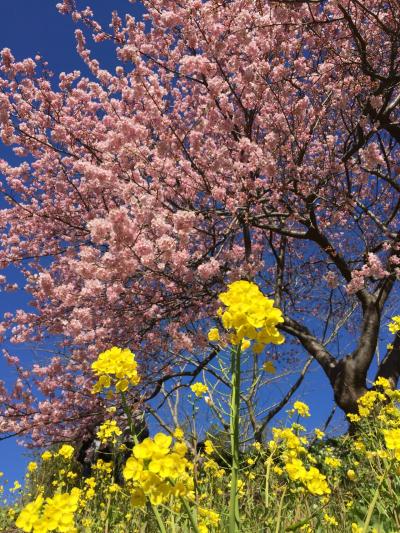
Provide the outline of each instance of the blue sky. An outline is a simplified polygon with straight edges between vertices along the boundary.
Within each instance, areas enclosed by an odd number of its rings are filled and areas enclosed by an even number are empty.
[[[49,67],[56,75],[62,71],[80,70],[87,75],[87,70],[75,50],[74,25],[68,16],[61,16],[56,9],[57,0],[42,0],[35,2],[31,0],[3,0],[0,9],[0,48],[9,47],[17,59],[34,56],[38,52],[48,61]],[[308,422],[308,427],[315,427],[322,424],[332,408],[332,393],[326,378],[314,362],[299,395],[311,405],[313,416]],[[0,468],[10,481],[22,477],[27,460],[26,451],[17,445],[14,439],[0,442]],[[126,0],[113,0],[109,2],[105,0],[90,0],[80,3],[82,8],[88,3],[92,5],[98,19],[105,24],[109,20],[111,9],[115,9],[121,14],[128,12],[133,13],[135,8]],[[0,293],[0,313],[14,310],[19,307],[27,305],[28,296],[21,290],[14,293]],[[110,68],[115,64],[112,45],[105,43],[89,47],[96,48],[94,56],[102,61],[103,66]],[[0,372],[3,379],[11,381],[10,370],[0,358]],[[0,145],[0,156],[10,160],[10,152]],[[13,347],[14,352],[24,353],[25,357],[33,353],[29,347],[17,350]],[[285,391],[289,385],[288,381],[278,384],[279,392]],[[343,417],[339,413],[334,424],[339,424]],[[13,274],[17,281],[18,275]]]

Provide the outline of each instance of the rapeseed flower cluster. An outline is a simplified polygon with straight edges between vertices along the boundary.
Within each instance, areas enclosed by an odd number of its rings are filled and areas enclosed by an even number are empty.
[[[360,417],[366,417],[370,415],[374,407],[377,403],[385,400],[385,395],[377,390],[370,390],[361,397],[358,401],[358,411]]]
[[[89,477],[84,480],[83,497],[82,499],[84,503],[94,498],[96,494],[96,487],[97,483],[95,478],[93,477]]]
[[[218,526],[220,522],[220,515],[214,511],[209,509],[204,508],[200,506],[197,509],[199,519],[199,523],[198,525],[199,533],[208,533],[210,527],[214,528]]]
[[[209,472],[212,474],[212,478],[214,479],[218,479],[222,478],[225,474],[225,470],[218,465],[218,463],[213,459],[207,459],[203,464],[203,468],[205,472]]]
[[[387,449],[393,451],[394,456],[396,460],[400,461],[400,428],[395,429],[387,429],[383,430],[383,433]]]
[[[32,502],[28,503],[21,511],[16,521],[16,525],[25,532],[42,533],[46,533],[50,531],[54,531],[62,533],[72,533],[77,532],[74,523],[74,515],[77,510],[81,491],[77,488],[73,488],[70,493],[60,493],[56,494],[51,498],[44,499],[41,494]]]
[[[201,397],[207,392],[208,392],[208,386],[200,382],[196,382],[198,383],[195,383],[190,387],[192,391],[197,397]]]
[[[273,374],[276,372],[276,369],[272,361],[267,361],[263,363],[262,367],[265,372]]]
[[[353,441],[352,447],[355,453],[359,456],[365,456],[369,461],[390,460],[400,461],[400,411],[399,407],[400,395],[400,391],[392,389],[389,380],[380,376],[374,383],[375,388],[369,391],[358,400],[358,414],[348,414],[350,421],[357,424],[359,437]]]
[[[224,328],[230,332],[228,339],[231,344],[236,345],[240,343],[243,350],[248,348],[254,340],[253,352],[261,353],[267,343],[280,344],[284,342],[284,338],[278,330],[276,325],[284,321],[281,311],[277,308],[273,307],[274,301],[264,296],[256,284],[241,279],[228,285],[228,290],[219,294],[219,299],[224,305],[226,309],[220,308],[217,313],[221,318]],[[216,327],[209,331],[209,340],[219,340],[219,333]]]
[[[393,334],[395,334],[400,331],[400,315],[396,315],[391,318],[391,322],[388,325],[389,331]]]
[[[144,506],[147,496],[153,505],[159,505],[174,497],[193,497],[193,479],[189,473],[190,467],[189,461],[185,457],[188,448],[183,441],[177,441],[172,447],[172,437],[159,432],[154,438],[147,438],[133,447],[132,455],[127,461],[123,473],[125,480],[131,482],[132,506]]]
[[[308,440],[303,436],[299,436],[296,432],[303,430],[302,426],[295,424],[290,428],[279,429],[273,427],[273,439],[269,444],[272,457],[279,448],[280,452],[279,458],[284,464],[284,468],[291,481],[300,482],[311,494],[321,496],[329,495],[331,490],[326,480],[326,476],[321,473],[317,467],[313,466],[307,467],[304,461],[306,457],[312,462],[313,457],[307,454],[307,448]],[[298,408],[309,416],[308,406],[300,402],[295,402],[301,404]],[[281,468],[279,466],[273,470],[277,473],[282,472]]]
[[[329,456],[327,456],[326,458],[325,456],[324,462],[326,465],[334,469],[339,468],[342,464],[341,460],[337,458]]]
[[[99,354],[98,359],[91,364],[92,369],[99,379],[91,391],[94,393],[98,393],[114,384],[117,392],[124,392],[128,389],[129,385],[137,385],[140,381],[140,377],[137,371],[137,363],[135,360],[135,355],[128,349],[114,347]]]
[[[218,328],[211,328],[208,333],[208,340],[212,342],[216,342],[220,340],[220,337]]]
[[[65,460],[69,460],[73,457],[74,451],[74,447],[68,444],[65,444],[61,446],[61,447],[55,455],[63,457]]]
[[[395,427],[400,424],[400,411],[397,404],[400,402],[400,391],[392,389],[389,380],[383,377],[379,377],[374,383],[374,389],[368,391],[357,400],[358,408],[358,412],[346,414],[351,423],[359,423],[368,418],[372,413],[376,414],[377,419],[381,422],[389,426]]]
[[[310,415],[309,406],[303,402],[299,401],[295,401],[293,405],[293,409],[297,412],[299,416],[306,417],[310,417]]]
[[[38,467],[37,463],[33,461],[31,461],[30,463],[29,461],[27,468],[28,472],[32,473],[36,471]]]
[[[121,429],[118,426],[116,420],[106,420],[99,428],[97,432],[97,436],[103,444],[109,440],[112,440],[115,444],[116,440],[116,437],[121,435],[122,433]]]
[[[214,447],[212,442],[210,439],[206,439],[204,443],[204,450],[207,455],[211,455],[214,451]]]
[[[184,436],[184,433],[182,429],[183,428],[177,427],[174,432],[173,435],[175,439],[179,441],[183,440]]]

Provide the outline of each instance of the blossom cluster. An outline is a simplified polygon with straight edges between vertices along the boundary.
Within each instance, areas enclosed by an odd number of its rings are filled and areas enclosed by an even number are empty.
[[[351,423],[357,423],[370,416],[375,411],[379,412],[378,417],[380,420],[390,424],[397,423],[396,420],[400,415],[396,405],[400,400],[400,390],[393,390],[389,381],[389,380],[383,377],[379,377],[374,383],[375,388],[368,391],[358,399],[357,403],[358,409],[358,413],[349,413],[347,416]],[[394,420],[389,420],[391,416]]]
[[[28,503],[23,509],[16,520],[16,525],[25,532],[44,533],[55,531],[62,533],[73,533],[78,531],[74,525],[74,514],[78,508],[81,491],[77,488],[73,488],[70,493],[57,493],[51,498],[44,499],[40,493],[33,502]]]
[[[114,442],[116,441],[116,437],[122,434],[121,430],[118,426],[116,420],[106,420],[99,428],[97,432],[97,436],[100,440],[103,443],[110,439]]]
[[[379,427],[378,440],[383,440],[385,447],[381,447],[375,450],[371,449],[371,442],[359,438],[354,441],[353,446],[354,450],[358,455],[367,457],[370,460],[375,457],[382,459],[389,460],[400,461],[400,411],[399,407],[400,399],[400,391],[392,389],[389,380],[383,377],[379,377],[374,383],[374,389],[368,391],[358,399],[358,413],[351,413],[347,415],[350,421],[358,426],[358,430],[361,434],[361,428],[368,428],[373,417],[375,425]],[[373,447],[377,447],[375,442]]]
[[[381,279],[385,277],[389,276],[389,272],[384,268],[380,259],[376,254],[372,253],[367,253],[367,263],[362,266],[361,270],[353,270],[351,273],[351,280],[347,286],[346,289],[349,294],[353,294],[360,290],[364,288],[366,279],[371,278]]]
[[[129,385],[137,385],[140,381],[140,377],[137,371],[137,363],[135,360],[135,355],[128,349],[122,349],[115,346],[99,354],[97,360],[92,363],[92,369],[99,379],[93,388],[93,393],[100,393],[104,388],[108,388],[115,383],[116,392],[124,392],[128,389]]]
[[[127,461],[123,473],[125,480],[130,482],[133,506],[141,506],[145,504],[147,496],[153,505],[159,505],[174,497],[193,497],[193,479],[190,474],[190,464],[186,457],[187,447],[183,441],[176,441],[172,447],[172,437],[162,433],[158,433],[152,438],[147,438],[133,447],[132,455]]]
[[[220,308],[217,313],[220,318],[225,329],[229,331],[229,342],[234,345],[241,344],[242,349],[247,349],[254,340],[253,350],[256,353],[261,353],[267,343],[280,344],[284,342],[284,338],[277,328],[278,324],[284,321],[281,311],[273,306],[274,301],[266,297],[255,283],[239,280],[228,285],[228,290],[219,294],[219,299],[224,305],[226,309]],[[219,340],[219,334],[217,328],[212,328],[209,333],[209,340]]]
[[[400,316],[398,315],[396,315],[391,318],[391,322],[388,324],[388,328],[391,333],[394,334],[398,333],[400,330]]]
[[[298,424],[293,424],[291,428],[287,428],[281,429],[277,428],[273,428],[273,439],[269,444],[272,455],[278,450],[280,450],[279,458],[284,464],[284,468],[291,481],[299,482],[312,494],[319,496],[325,496],[330,494],[331,490],[326,480],[326,476],[319,471],[315,466],[306,467],[303,458],[307,457],[312,463],[313,459],[307,452],[306,446],[308,443],[306,437],[296,434],[304,428]],[[309,416],[308,406],[302,402],[296,402],[295,406],[301,416]],[[281,469],[278,465],[277,472],[279,473]]]
[[[200,382],[196,382],[198,383],[195,383],[190,387],[192,391],[196,396],[200,398],[201,397],[207,392],[208,392],[208,386]]]
[[[387,429],[383,430],[383,433],[385,441],[386,447],[394,452],[394,456],[396,460],[400,461],[400,428],[393,428],[391,429]]]

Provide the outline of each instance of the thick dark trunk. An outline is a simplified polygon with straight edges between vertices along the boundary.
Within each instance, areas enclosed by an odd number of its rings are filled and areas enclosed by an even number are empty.
[[[306,327],[289,317],[285,317],[285,322],[280,326],[281,330],[296,337],[308,352],[321,366],[325,372],[331,384],[336,404],[346,413],[358,413],[358,399],[368,391],[367,378],[376,350],[381,322],[381,314],[382,308],[390,291],[391,283],[379,288],[379,296],[372,296],[364,291],[361,298],[363,317],[358,345],[354,352],[340,360],[336,360],[327,349]],[[393,346],[387,353],[380,365],[376,377],[382,376],[388,379],[392,388],[396,388],[400,378],[400,337],[396,336]]]
[[[358,410],[357,401],[361,396],[367,392],[366,381],[360,372],[357,363],[357,361],[350,356],[349,356],[341,360],[340,360],[332,371],[330,376],[330,380],[334,394],[334,398],[337,405],[346,413],[356,413]]]
[[[340,408],[346,413],[358,413],[357,400],[368,391],[366,378],[359,366],[359,361],[351,356],[348,356],[338,362],[329,377],[333,389],[335,401]],[[383,377],[389,380],[390,384],[393,389],[397,387],[400,376],[400,337],[396,336],[393,344],[393,348],[389,350],[379,366],[375,379],[379,377]]]

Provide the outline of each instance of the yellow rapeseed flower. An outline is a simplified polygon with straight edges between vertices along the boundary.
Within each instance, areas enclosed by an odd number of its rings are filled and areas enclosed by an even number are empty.
[[[378,377],[374,383],[374,386],[383,388],[384,389],[390,389],[391,387],[390,382],[388,379],[381,376],[379,377]]]
[[[62,457],[67,460],[71,459],[74,453],[74,447],[68,444],[63,444],[59,450],[58,449],[57,455]]]
[[[400,331],[400,315],[396,315],[391,318],[391,322],[388,325],[389,331],[393,334],[395,334]]]
[[[326,512],[323,517],[324,522],[330,525],[337,526],[339,525],[337,521],[334,517],[329,515]]]
[[[208,333],[208,340],[211,342],[216,342],[220,340],[220,337],[218,328],[211,328]]]
[[[16,521],[16,526],[21,529],[25,532],[35,531],[37,525],[39,527],[40,517],[40,511],[42,507],[44,500],[43,496],[40,493],[33,502],[28,503],[21,511]]]
[[[351,413],[349,413],[346,415],[350,422],[355,423],[360,421],[361,419],[361,417],[357,414]]]
[[[106,420],[99,428],[97,432],[97,436],[103,443],[110,439],[115,440],[115,437],[121,435],[122,433],[121,429],[118,426],[115,420]]]
[[[202,397],[207,391],[208,393],[208,387],[204,384],[200,382],[196,383],[195,383],[190,387],[192,391],[197,397]]]
[[[266,298],[256,284],[243,280],[230,283],[227,291],[220,293],[219,299],[227,307],[224,309],[220,308],[218,314],[221,318],[224,328],[232,332],[229,337],[230,343],[237,346],[240,342],[243,349],[249,348],[251,340],[256,342],[252,350],[256,353],[261,353],[264,346],[269,343],[280,344],[284,342],[284,338],[278,330],[276,326],[284,321],[282,313],[279,309],[273,307],[273,300]]]
[[[301,480],[305,479],[307,472],[302,461],[301,460],[297,458],[293,458],[292,460],[287,462],[285,465],[285,470],[286,470],[288,474],[290,479],[293,481]]]
[[[276,373],[276,370],[274,365],[272,361],[265,361],[262,367],[265,372],[273,374]]]
[[[172,437],[159,432],[154,438],[148,438],[133,447],[132,455],[127,461],[123,470],[123,475],[126,481],[130,481],[133,492],[131,497],[133,506],[140,506],[144,504],[147,497],[153,505],[159,505],[167,501],[171,496],[180,497],[192,495],[194,485],[193,480],[189,474],[190,465],[185,456],[187,452],[187,447],[183,441],[177,441],[172,448]]]
[[[44,451],[46,452],[42,453],[41,457],[43,461],[47,461],[51,459],[52,457],[52,453],[49,451]]]
[[[339,468],[341,465],[342,464],[340,460],[337,458],[332,457],[328,456],[329,457],[325,457],[324,463],[332,468]]]
[[[37,463],[32,461],[28,463],[27,470],[32,473],[32,472],[36,471],[38,467]]]
[[[214,448],[213,444],[211,440],[207,439],[204,443],[204,450],[207,455],[209,455],[213,453],[214,452]]]
[[[352,469],[348,469],[347,471],[347,475],[348,479],[351,479],[349,480],[354,481],[356,478],[356,474],[354,470]]]
[[[304,482],[306,486],[310,493],[321,496],[325,494],[330,494],[331,491],[326,480],[326,476],[322,475],[317,468],[311,466],[305,477]]]
[[[175,439],[180,440],[182,440],[184,438],[184,434],[183,430],[179,427],[178,426],[175,430],[173,436],[174,434]]]
[[[384,437],[386,446],[388,449],[393,451],[396,459],[400,461],[400,429],[389,429],[383,430]]]
[[[74,514],[77,510],[81,491],[77,488],[73,488],[71,493],[62,493],[56,494],[51,498],[46,498],[46,501],[41,519],[41,525],[46,525],[48,531],[57,530],[67,532],[74,530]]]
[[[310,417],[309,406],[303,402],[299,401],[296,401],[293,406],[293,407],[298,414],[303,417]]]
[[[56,531],[68,533],[76,531],[74,524],[74,514],[77,510],[81,492],[78,488],[73,488],[70,493],[57,493],[51,499],[50,497],[45,500],[41,494],[32,502],[28,503],[21,511],[16,521],[16,525],[25,532],[42,533],[46,533],[50,531]]]
[[[131,503],[133,507],[141,507],[145,505],[146,501],[146,496],[143,490],[139,486],[132,491],[131,496]]]
[[[137,363],[135,360],[135,355],[129,349],[125,348],[111,347],[113,348],[100,353],[96,361],[92,363],[92,369],[98,378],[96,385],[92,389],[92,393],[98,393],[114,384],[117,392],[124,392],[128,389],[129,385],[137,385],[140,381],[140,377],[137,371]]]

